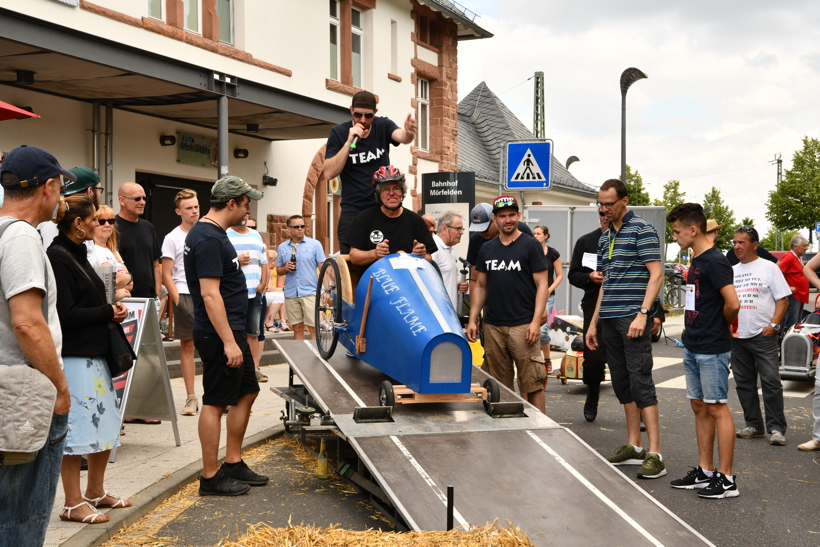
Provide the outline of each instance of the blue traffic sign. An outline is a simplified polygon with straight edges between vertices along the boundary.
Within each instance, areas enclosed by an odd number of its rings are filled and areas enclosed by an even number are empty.
[[[820,232],[820,222],[816,222],[815,230],[816,232]]]
[[[528,141],[524,142],[511,142],[507,143],[506,166],[505,172],[506,176],[505,185],[508,189],[523,190],[549,190],[551,186],[551,164],[553,144],[551,141]]]

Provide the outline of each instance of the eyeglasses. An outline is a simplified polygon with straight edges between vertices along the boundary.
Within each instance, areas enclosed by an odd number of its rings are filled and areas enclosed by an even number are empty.
[[[388,194],[401,194],[402,192],[401,188],[395,187],[391,187],[387,188],[382,188],[381,193]]]
[[[621,198],[617,200],[612,202],[606,203],[597,202],[597,205],[599,209],[610,209],[623,198]],[[603,216],[600,211],[599,215]]]
[[[304,229],[305,227],[305,225],[303,224],[301,225],[294,225],[290,226],[290,228],[295,229]]]
[[[99,192],[103,192],[104,190],[105,189],[101,186],[94,186],[93,189]]]
[[[122,196],[126,199],[132,200],[136,202],[146,201],[147,203],[147,198],[144,196],[134,197]]]
[[[364,118],[369,120],[373,118],[375,114],[373,113],[369,113],[353,112],[352,114],[354,118],[358,119],[364,117]]]
[[[106,224],[112,225],[112,227],[115,223],[115,219],[114,218],[106,219],[101,219],[97,218],[98,222],[100,226],[102,226]]]
[[[450,225],[445,225],[445,226],[458,232],[459,233],[461,233],[465,231],[466,230],[462,227],[454,227]]]

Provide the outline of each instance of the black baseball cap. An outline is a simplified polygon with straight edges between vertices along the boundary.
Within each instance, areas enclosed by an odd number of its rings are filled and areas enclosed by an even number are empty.
[[[1,174],[10,171],[18,177],[19,182],[12,184],[1,184],[5,188],[24,188],[42,185],[49,179],[59,178],[60,175],[71,181],[76,181],[77,176],[61,167],[56,158],[46,150],[34,146],[23,145],[10,151],[3,159]]]

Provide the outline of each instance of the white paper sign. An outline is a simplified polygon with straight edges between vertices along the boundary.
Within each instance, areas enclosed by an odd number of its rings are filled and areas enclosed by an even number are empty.
[[[585,252],[582,259],[582,267],[586,267],[591,269],[595,272],[597,269],[597,254],[593,253],[589,253]]]
[[[695,284],[687,284],[686,287],[685,310],[690,311],[695,311]]]

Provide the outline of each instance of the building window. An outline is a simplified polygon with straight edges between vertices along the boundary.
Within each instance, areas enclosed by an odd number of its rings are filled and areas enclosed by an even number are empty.
[[[390,69],[391,74],[398,75],[398,37],[397,22],[391,20],[391,71]]]
[[[329,0],[330,26],[330,78],[336,80],[340,80],[339,72],[340,58],[339,41],[340,36],[339,7],[337,0]]]
[[[352,76],[353,80],[352,83],[354,87],[362,87],[362,43],[363,39],[362,20],[362,13],[360,10],[353,8],[351,20],[352,24],[351,32],[352,34],[351,50],[352,48],[351,67]]]
[[[217,0],[217,12],[219,29],[219,41],[228,44],[233,44],[234,40],[233,31],[233,0]]]
[[[162,8],[163,0],[148,0],[148,4],[149,16],[156,19],[161,20],[163,19],[162,14]]]
[[[199,0],[183,0],[184,12],[184,29],[194,32],[199,32]]]
[[[425,150],[429,150],[429,81],[419,78],[417,81],[417,99],[418,111],[417,115],[418,135],[418,148]]]

